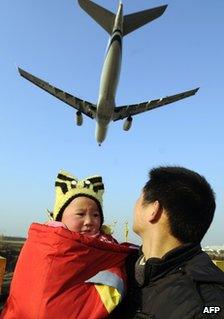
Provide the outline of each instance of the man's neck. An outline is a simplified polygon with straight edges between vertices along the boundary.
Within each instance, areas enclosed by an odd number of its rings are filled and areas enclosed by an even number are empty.
[[[154,258],[161,258],[167,253],[173,249],[174,249],[182,245],[182,243],[178,240],[175,238],[171,236],[167,237],[160,240],[157,240],[153,241],[152,238],[150,242],[147,238],[143,238],[143,243],[142,250],[146,260],[153,257]]]

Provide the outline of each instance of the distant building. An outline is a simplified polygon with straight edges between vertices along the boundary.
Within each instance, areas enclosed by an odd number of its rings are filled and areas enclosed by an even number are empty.
[[[203,248],[203,252],[204,250],[209,256],[212,260],[214,264],[216,264],[223,272],[224,270],[224,245],[210,245],[212,246],[207,246]]]
[[[209,251],[224,251],[224,243],[223,245],[219,245],[221,246],[217,245],[206,246],[202,249],[206,252]]]
[[[207,246],[204,248],[202,249],[213,259],[224,260],[224,245],[218,246],[219,245],[215,246]]]

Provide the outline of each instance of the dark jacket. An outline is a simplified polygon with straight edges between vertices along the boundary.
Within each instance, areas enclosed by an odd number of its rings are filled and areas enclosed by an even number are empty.
[[[127,269],[129,280],[128,294],[120,307],[115,310],[110,318],[119,319],[199,319],[209,318],[224,319],[224,273],[214,265],[207,254],[202,251],[200,245],[187,244],[173,250],[168,253],[162,258],[150,258],[143,267],[143,272],[139,262],[139,256],[133,257],[127,261]]]

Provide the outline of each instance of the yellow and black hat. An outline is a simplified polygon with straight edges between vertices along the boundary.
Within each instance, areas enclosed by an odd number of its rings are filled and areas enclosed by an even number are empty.
[[[101,216],[101,226],[103,222],[103,208],[102,210],[103,202],[104,185],[101,176],[96,175],[86,178],[82,180],[78,180],[78,178],[69,173],[65,171],[61,170],[58,175],[55,184],[55,189],[56,193],[55,204],[52,216],[54,220],[59,220],[64,210],[69,203],[75,198],[81,196],[85,196],[90,198],[96,201],[99,207]]]

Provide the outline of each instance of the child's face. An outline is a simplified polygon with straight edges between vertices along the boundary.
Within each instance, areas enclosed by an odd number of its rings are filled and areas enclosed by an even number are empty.
[[[99,209],[97,203],[93,200],[85,196],[81,196],[74,199],[65,209],[62,216],[62,222],[66,225],[69,230],[77,232],[90,236],[95,235],[99,231],[101,223],[101,219]]]

